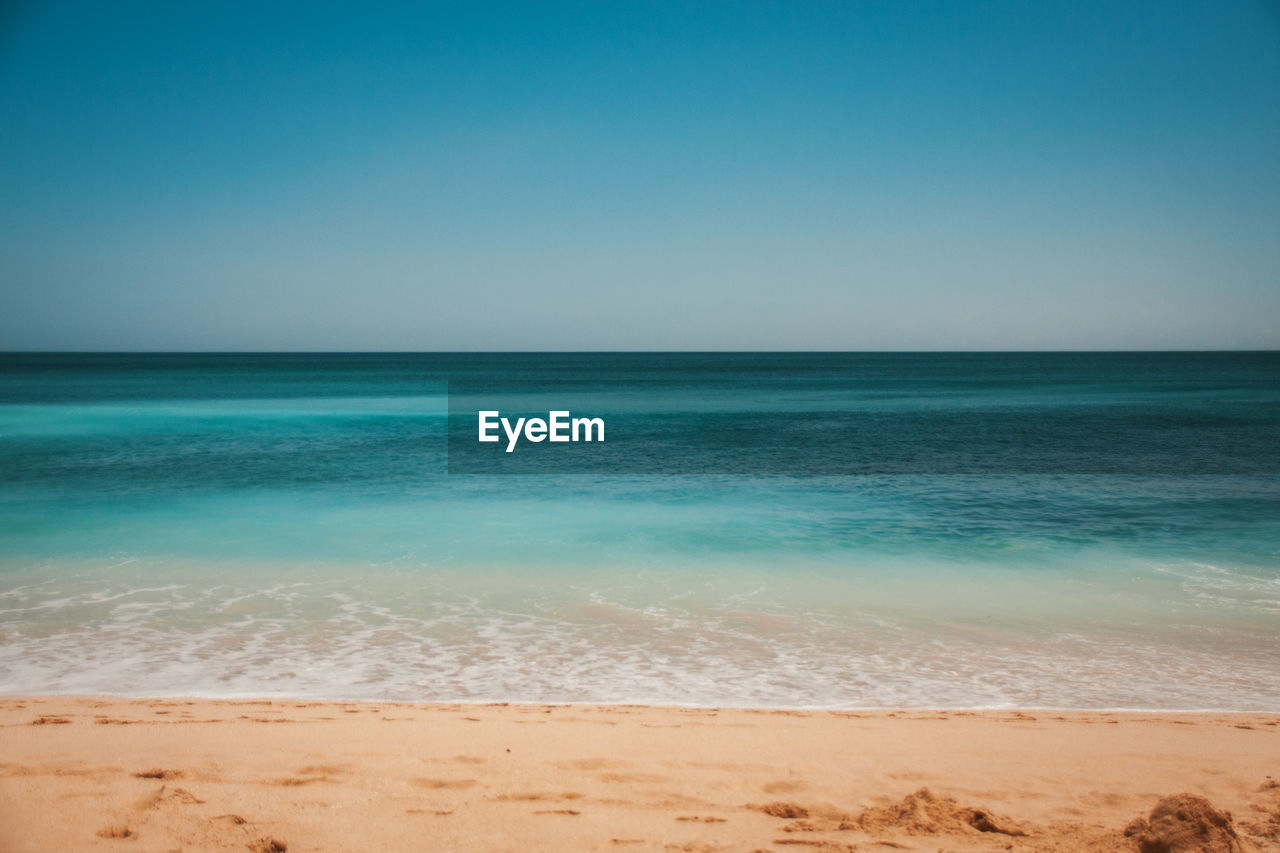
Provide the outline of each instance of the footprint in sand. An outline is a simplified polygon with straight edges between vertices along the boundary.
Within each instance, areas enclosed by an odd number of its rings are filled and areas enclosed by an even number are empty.
[[[270,780],[263,781],[262,784],[286,787],[296,787],[325,782],[337,782],[332,778],[325,775],[317,775],[319,776],[297,777],[286,777]]]
[[[350,765],[341,765],[334,764],[330,765],[309,765],[298,769],[294,772],[299,776],[327,776],[348,773],[351,769]]]
[[[791,802],[775,802],[762,805],[750,804],[746,807],[774,817],[792,820],[809,817],[809,812],[807,808]]]
[[[775,781],[762,786],[761,790],[766,793],[776,794],[777,793],[793,793],[804,790],[811,787],[807,782],[799,781]]]
[[[249,847],[250,853],[287,853],[288,846],[285,842],[272,838],[260,838],[250,844]]]
[[[635,783],[656,784],[672,781],[669,777],[665,777],[652,774],[640,773],[604,773],[597,776],[598,780],[605,783]]]
[[[192,805],[205,803],[206,802],[184,788],[174,788],[170,791],[164,784],[159,789],[153,793],[136,801],[133,808],[138,811],[147,811],[158,808],[163,805]]]
[[[462,789],[474,787],[478,784],[478,780],[472,778],[464,779],[415,778],[411,780],[414,784],[424,788],[435,789]]]
[[[519,793],[511,793],[498,795],[495,800],[501,802],[514,801],[572,800],[581,799],[583,794],[576,792],[553,793],[549,792],[523,792]]]
[[[157,768],[150,769],[136,772],[132,774],[135,778],[166,780],[164,779],[172,779],[183,778],[185,774],[182,770],[176,770]]]

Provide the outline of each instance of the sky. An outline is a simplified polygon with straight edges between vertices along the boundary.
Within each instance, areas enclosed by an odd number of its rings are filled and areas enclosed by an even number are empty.
[[[887,2],[244,3],[4,3],[0,12],[0,350],[820,350],[1267,349],[1280,347],[1280,2],[1269,0],[1106,2]]]

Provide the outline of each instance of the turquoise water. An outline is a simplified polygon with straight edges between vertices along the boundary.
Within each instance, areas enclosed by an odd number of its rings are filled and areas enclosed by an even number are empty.
[[[1280,353],[1169,354],[263,355],[0,355],[0,691],[441,700],[641,702],[823,707],[974,706],[1278,709],[1280,697]],[[468,456],[476,403],[494,396],[523,413],[560,405],[606,417],[610,441],[569,455]]]

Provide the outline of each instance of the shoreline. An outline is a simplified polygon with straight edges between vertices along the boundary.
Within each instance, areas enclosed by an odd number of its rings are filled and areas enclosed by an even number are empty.
[[[736,711],[759,713],[777,712],[887,714],[925,713],[978,714],[1016,713],[1067,714],[1142,714],[1168,716],[1212,715],[1280,718],[1280,709],[1113,707],[1090,707],[1019,705],[954,706],[932,705],[905,706],[742,705],[730,703],[709,704],[633,701],[517,700],[481,698],[412,700],[361,697],[317,697],[288,694],[209,695],[196,693],[157,694],[153,693],[0,693],[0,702],[66,699],[76,701],[87,700],[109,702],[178,702],[259,704],[264,703],[317,703],[333,705],[387,705],[428,709],[447,706],[625,709]]]
[[[0,698],[0,849],[112,850],[213,850],[348,850],[857,850],[1134,850],[1158,825],[1150,816],[1163,798],[1189,792],[1225,812],[1242,849],[1280,850],[1280,782],[1280,712],[895,709],[851,710],[538,703],[404,702],[116,697],[44,695]]]

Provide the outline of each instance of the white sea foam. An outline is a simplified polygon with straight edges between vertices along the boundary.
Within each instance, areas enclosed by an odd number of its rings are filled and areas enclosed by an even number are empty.
[[[1114,612],[1062,610],[1054,624],[1020,617],[1019,590],[988,588],[992,603],[986,612],[886,603],[843,587],[825,599],[814,592],[832,581],[796,577],[581,574],[557,585],[510,573],[309,570],[301,575],[225,571],[209,586],[209,567],[188,573],[154,567],[68,574],[62,583],[26,584],[0,592],[9,607],[0,614],[0,691],[7,693],[87,693],[491,701],[622,702],[779,707],[1075,707],[1253,710],[1280,708],[1280,665],[1274,621],[1193,620],[1162,598],[1151,610],[1172,615],[1169,626],[1136,613],[1129,602]]]

